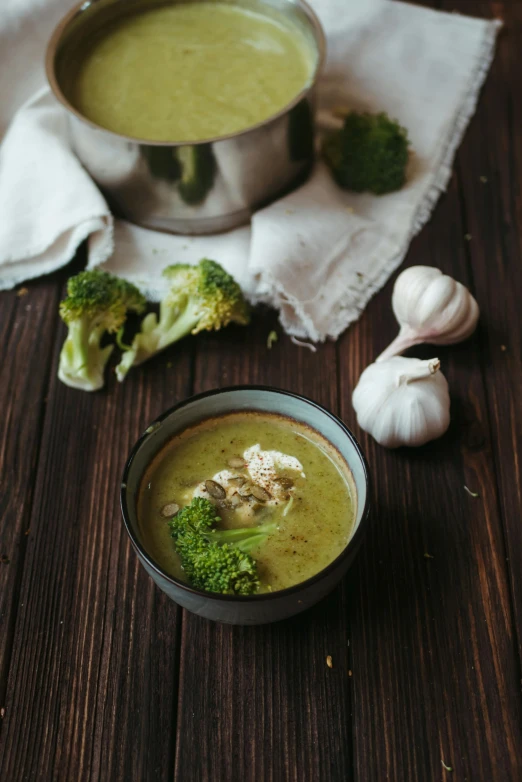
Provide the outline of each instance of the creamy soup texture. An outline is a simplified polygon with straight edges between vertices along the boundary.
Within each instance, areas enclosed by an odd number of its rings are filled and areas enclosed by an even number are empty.
[[[156,457],[143,476],[138,499],[138,519],[143,545],[155,561],[168,573],[185,580],[166,519],[161,511],[169,502],[184,507],[195,496],[204,496],[215,502],[222,522],[219,526],[224,529],[258,525],[270,519],[277,522],[277,530],[251,554],[257,559],[262,592],[283,589],[302,582],[321,571],[341,553],[350,538],[353,528],[356,503],[351,475],[342,457],[319,433],[291,419],[264,413],[246,412],[210,419],[174,437]],[[246,501],[237,497],[238,477],[243,478],[268,493],[258,492],[261,502],[252,497]],[[204,482],[209,479],[216,480],[226,493],[225,499],[217,500],[208,495]]]
[[[87,41],[70,92],[70,100],[84,116],[109,130],[140,139],[160,141],[198,141],[237,132],[262,121],[284,108],[312,78],[317,56],[310,43],[298,27],[243,8],[223,3],[203,2],[160,7],[114,21]]]

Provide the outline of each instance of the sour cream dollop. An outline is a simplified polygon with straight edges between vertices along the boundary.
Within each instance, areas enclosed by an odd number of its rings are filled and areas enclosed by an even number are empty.
[[[288,502],[294,491],[294,486],[285,485],[280,482],[281,476],[277,469],[299,473],[301,477],[306,478],[301,462],[295,457],[275,450],[263,451],[259,443],[244,450],[243,456],[245,463],[245,469],[238,471],[227,469],[221,470],[210,478],[224,488],[226,495],[222,502],[234,503],[241,494],[241,487],[236,480],[239,476],[245,477],[245,481],[263,488],[271,496],[263,503],[264,507],[277,505]],[[246,518],[253,515],[256,504],[255,499],[247,499],[243,497],[237,507],[237,513]],[[215,501],[209,493],[203,480],[193,491],[193,497],[202,497]]]

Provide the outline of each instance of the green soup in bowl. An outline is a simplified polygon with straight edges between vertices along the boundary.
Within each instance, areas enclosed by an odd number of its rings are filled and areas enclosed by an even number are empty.
[[[127,463],[122,484],[122,510],[126,528],[143,565],[158,584],[172,599],[195,613],[219,621],[241,624],[256,624],[281,619],[304,610],[327,594],[345,573],[357,551],[367,518],[369,481],[366,463],[354,438],[341,421],[316,404],[298,395],[263,387],[246,386],[209,392],[181,403],[151,425],[137,443]],[[208,579],[208,561],[198,570],[185,565],[184,552],[173,532],[195,502],[212,508],[212,529],[207,530],[211,546],[220,546],[222,538],[253,542],[246,551],[255,568],[255,587],[248,592],[234,590],[234,580],[221,589],[216,580]],[[196,557],[206,557],[205,544],[196,550]]]
[[[204,497],[213,504],[220,519],[215,529],[269,530],[251,551],[256,561],[260,580],[259,593],[269,592],[294,586],[315,575],[334,560],[344,549],[351,535],[356,507],[355,489],[349,468],[336,450],[314,429],[290,418],[254,411],[232,413],[203,421],[176,435],[155,458],[142,479],[138,503],[138,521],[145,546],[166,571],[182,580],[190,582],[183,570],[172,536],[168,518],[170,509],[185,507],[195,497]],[[325,524],[325,508],[329,509]]]

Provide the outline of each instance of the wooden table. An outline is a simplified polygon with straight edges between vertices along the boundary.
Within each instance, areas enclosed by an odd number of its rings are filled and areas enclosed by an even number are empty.
[[[446,437],[418,451],[387,452],[358,430],[349,397],[362,370],[386,346],[396,328],[390,305],[391,281],[371,303],[363,317],[338,342],[321,345],[315,355],[284,338],[267,351],[267,334],[277,326],[275,314],[257,314],[251,327],[187,339],[118,385],[112,373],[105,391],[91,395],[70,390],[56,379],[57,361],[66,330],[56,314],[68,271],[27,285],[28,295],[12,292],[0,295],[2,362],[0,446],[2,469],[0,552],[0,779],[7,782],[64,780],[216,782],[428,782],[432,780],[505,782],[522,780],[521,636],[522,628],[522,270],[522,85],[522,2],[449,1],[445,8],[506,19],[506,27],[476,115],[458,154],[453,177],[432,218],[412,244],[406,264],[434,264],[470,286],[482,308],[480,329],[470,341],[452,348],[420,349],[415,355],[440,358],[452,392],[452,425]],[[361,439],[374,476],[374,508],[367,538],[354,566],[342,585],[316,608],[289,622],[255,628],[217,626],[181,610],[154,586],[131,549],[119,516],[118,489],[126,453],[148,422],[178,400],[205,389],[239,383],[272,384],[308,395],[340,415]]]

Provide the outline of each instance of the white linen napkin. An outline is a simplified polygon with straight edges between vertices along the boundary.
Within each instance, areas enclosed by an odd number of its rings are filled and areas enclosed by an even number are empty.
[[[218,236],[192,238],[159,234],[113,219],[103,198],[68,147],[66,114],[44,87],[43,54],[51,29],[71,4],[69,0],[3,0],[0,17],[0,135],[16,112],[0,148],[0,290],[66,265],[82,240],[89,236],[89,267],[103,264],[103,268],[136,282],[154,300],[162,291],[161,269],[170,262],[194,262],[207,255],[231,270],[253,301],[264,301],[279,310],[282,325],[288,333],[317,341],[337,337],[360,313],[401,262],[412,237],[426,221],[439,194],[447,186],[454,154],[476,105],[478,94],[492,59],[499,22],[478,20],[389,0],[310,0],[326,30],[329,57],[319,91],[319,104],[323,111],[340,104],[359,110],[384,111],[407,127],[414,152],[408,183],[400,192],[380,197],[347,193],[336,187],[324,165],[318,162],[309,181],[301,188],[255,214],[250,225]]]

